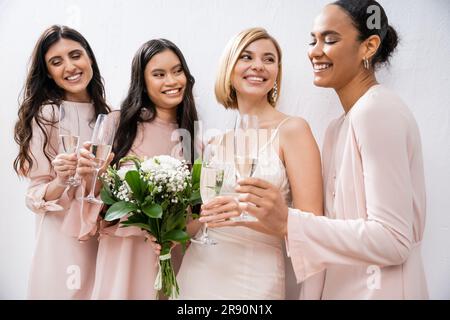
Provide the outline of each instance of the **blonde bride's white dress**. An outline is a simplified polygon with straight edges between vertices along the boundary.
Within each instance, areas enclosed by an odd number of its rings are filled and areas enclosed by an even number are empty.
[[[285,299],[285,262],[282,239],[243,227],[222,227],[224,228],[209,229],[209,235],[219,243],[213,246],[208,246],[192,243],[187,250],[177,277],[180,289],[179,299]],[[279,157],[276,140],[278,136],[279,128],[288,118],[280,123],[277,128],[273,130],[269,140],[260,150],[258,162],[253,176],[266,180],[277,186],[282,193],[287,203],[291,203],[291,192],[285,168]],[[222,194],[233,193],[236,182],[234,168],[226,171]]]

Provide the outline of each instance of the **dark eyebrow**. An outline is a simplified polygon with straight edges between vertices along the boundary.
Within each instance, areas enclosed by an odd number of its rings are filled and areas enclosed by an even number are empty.
[[[182,67],[181,63],[178,64],[173,67],[172,66],[172,70]]]
[[[152,72],[151,73],[159,72],[164,73],[167,71],[163,69],[154,69],[150,71]],[[182,67],[181,63],[178,64],[171,68],[171,70],[173,70],[177,68]]]
[[[319,34],[323,37],[324,37],[328,35],[332,35],[341,36],[341,34],[335,31],[329,30],[327,30],[322,32]],[[310,36],[315,37],[315,35],[312,31]]]
[[[70,55],[74,53],[82,53],[82,50],[78,49],[75,49],[71,51],[70,50],[69,55]]]

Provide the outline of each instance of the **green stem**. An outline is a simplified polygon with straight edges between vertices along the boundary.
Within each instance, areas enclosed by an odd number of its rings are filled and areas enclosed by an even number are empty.
[[[162,275],[163,276],[162,281],[162,289],[164,293],[166,296],[175,298],[178,297],[179,293],[179,288],[174,271],[172,265],[171,260],[169,259],[167,260],[161,261]]]

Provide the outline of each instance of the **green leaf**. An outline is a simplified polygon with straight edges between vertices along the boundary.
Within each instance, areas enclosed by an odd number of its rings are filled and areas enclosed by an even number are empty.
[[[138,209],[136,205],[128,202],[122,201],[113,204],[107,211],[105,216],[105,220],[107,221],[111,221],[122,218],[123,217],[129,213]]]
[[[142,223],[147,224],[147,219],[148,219],[146,215],[141,212],[142,213],[138,213],[136,212],[134,213],[128,217],[126,221],[128,222],[135,223]]]
[[[170,241],[181,242],[181,243],[185,242],[189,240],[189,236],[185,231],[181,230],[171,230],[163,235],[163,242]]]
[[[184,214],[168,214],[166,218],[163,223],[164,230],[169,230],[180,229],[184,229],[184,228],[186,224],[186,218]],[[178,210],[176,212],[180,212],[182,209]]]
[[[141,182],[139,173],[135,170],[132,170],[127,172],[125,176],[125,180],[129,186],[135,198],[142,202],[143,201],[142,196]]]
[[[174,229],[184,229],[186,225],[186,215],[182,214],[178,215],[177,215],[175,220],[175,224],[173,228]]]
[[[145,196],[146,192],[148,188],[148,182],[146,180],[142,179],[140,179],[140,182],[141,186],[140,186],[142,194],[141,195],[141,201]]]
[[[107,205],[112,205],[117,202],[113,197],[111,192],[109,188],[104,183],[104,185],[101,190],[100,195],[103,202]]]
[[[152,231],[150,227],[147,224],[143,223],[134,222],[128,221],[123,221],[125,222],[121,222],[122,227],[126,227],[133,226],[149,231],[151,234],[152,232]]]
[[[158,204],[151,203],[141,208],[142,210],[148,217],[153,218],[161,218],[162,216],[163,211],[161,206]]]
[[[159,222],[161,222],[162,221],[158,219],[148,218],[147,219],[147,223],[146,223],[150,228],[152,231],[151,233],[158,239],[160,239],[160,234],[159,230],[160,230],[159,226]]]
[[[137,170],[140,170],[141,166],[141,159],[136,156],[132,155],[122,158],[119,162],[119,164],[125,163],[131,161],[134,163]]]
[[[192,186],[196,186],[195,185],[200,183],[201,170],[202,166],[202,160],[199,158],[195,160],[191,171],[192,179],[191,177]]]
[[[196,190],[191,193],[191,196],[189,200],[189,203],[193,206],[200,204],[202,204],[202,202],[201,195],[199,190]]]
[[[167,199],[166,199],[162,202],[161,206],[163,211],[165,211],[168,207],[170,203],[171,202]]]

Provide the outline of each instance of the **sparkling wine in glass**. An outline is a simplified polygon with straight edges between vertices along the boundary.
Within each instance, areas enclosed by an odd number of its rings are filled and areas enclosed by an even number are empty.
[[[211,200],[220,194],[224,179],[224,167],[218,158],[218,146],[210,144],[206,146],[203,158],[200,180],[200,192],[203,204]],[[214,245],[218,242],[209,236],[208,231],[207,223],[204,222],[201,236],[190,240],[193,241],[192,242],[205,245]]]
[[[234,132],[234,160],[236,176],[236,180],[245,178],[252,177],[255,171],[258,162],[259,148],[259,125],[257,116],[245,114],[237,115]],[[244,211],[240,216],[232,220],[249,221],[256,221],[257,219]]]
[[[70,154],[77,153],[79,144],[79,121],[78,110],[76,106],[66,104],[62,103],[59,109],[59,141],[60,151],[66,154]],[[72,176],[68,178],[66,184],[69,186],[76,186],[80,185],[80,180],[76,176]]]
[[[112,148],[112,145],[102,144],[92,144],[90,150],[90,151],[94,156],[95,158],[93,159],[96,165],[96,168],[99,169],[103,166],[105,162],[108,158]]]
[[[70,154],[71,153],[76,153],[78,148],[79,142],[79,136],[68,135],[64,134],[60,134],[59,139],[60,137],[60,145],[64,153]]]
[[[116,121],[113,116],[109,116],[105,114],[100,114],[97,118],[93,133],[92,135],[90,152],[94,155],[95,169],[92,181],[90,192],[88,196],[83,199],[89,202],[101,204],[103,202],[95,198],[95,187],[99,171],[102,167],[108,158],[111,151],[115,133],[116,127]]]

